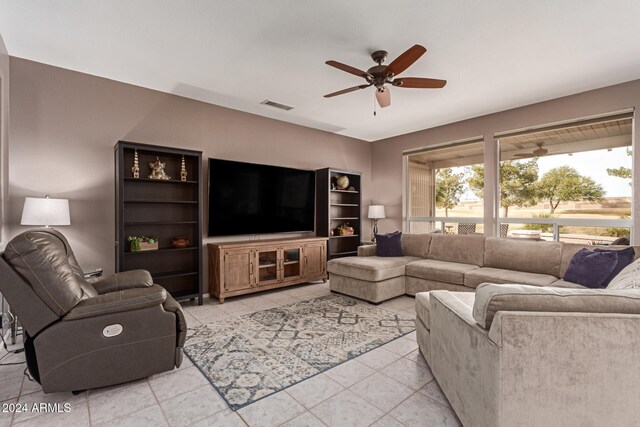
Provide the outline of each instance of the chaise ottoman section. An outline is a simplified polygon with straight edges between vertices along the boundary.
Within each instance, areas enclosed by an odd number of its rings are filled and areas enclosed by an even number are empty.
[[[330,290],[365,300],[374,303],[378,303],[405,294],[405,267],[408,263],[419,260],[421,258],[408,256],[400,257],[384,257],[370,256],[366,257],[348,257],[329,260],[327,267],[330,277]]]

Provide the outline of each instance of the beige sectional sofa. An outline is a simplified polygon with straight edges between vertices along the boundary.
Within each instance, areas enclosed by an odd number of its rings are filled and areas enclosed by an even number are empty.
[[[562,280],[571,259],[583,245],[487,238],[481,236],[405,235],[402,244],[406,256],[386,259],[375,257],[375,247],[361,247],[360,256],[329,261],[331,289],[376,302],[401,294],[404,281],[404,292],[416,296],[416,330],[419,347],[439,384],[462,423],[468,427],[637,425],[640,415],[640,318],[640,248],[634,247],[637,259],[616,276],[607,289],[591,289]]]
[[[440,386],[462,423],[467,427],[554,426],[637,426],[640,419],[640,360],[640,260],[636,260],[618,275],[607,289],[577,289],[486,283],[479,285],[475,293],[442,291],[423,292],[416,295],[416,329],[419,346]]]
[[[376,245],[359,246],[358,256],[334,259],[328,262],[331,290],[376,303],[404,294],[414,295],[420,292],[433,290],[472,291],[481,283],[513,283],[570,288],[583,288],[580,285],[562,280],[571,259],[578,250],[589,246],[585,245],[543,241],[533,241],[488,237],[475,235],[416,234],[404,234],[402,238],[404,257],[376,257]],[[640,248],[636,248],[636,253],[640,253]]]

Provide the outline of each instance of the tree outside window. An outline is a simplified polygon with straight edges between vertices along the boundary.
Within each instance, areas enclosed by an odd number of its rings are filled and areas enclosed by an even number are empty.
[[[538,179],[538,170],[537,159],[533,159],[528,161],[507,161],[501,162],[499,170],[500,190],[500,205],[504,210],[504,217],[508,217],[509,207],[513,206],[518,207],[526,207],[535,205],[537,201],[536,185],[535,184]],[[483,198],[484,184],[484,166],[480,165],[475,165],[471,167],[471,175],[468,181],[470,187],[479,198]]]
[[[583,201],[596,202],[601,200],[605,194],[603,187],[599,184],[589,177],[583,176],[570,166],[561,166],[550,170],[543,176],[537,184],[537,194],[540,199],[548,201],[550,205],[550,213],[553,214],[561,202],[572,201]]]
[[[454,173],[451,168],[444,168],[438,170],[436,174],[436,207],[445,209],[445,216],[448,216],[448,210],[453,208],[459,204],[461,197],[465,190],[465,173]]]

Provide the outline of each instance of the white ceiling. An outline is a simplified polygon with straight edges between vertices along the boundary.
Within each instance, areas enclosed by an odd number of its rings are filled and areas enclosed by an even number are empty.
[[[200,100],[210,103],[370,141],[415,131],[472,117],[640,78],[640,45],[637,28],[640,19],[640,0],[447,0],[353,1],[255,0],[82,0],[46,0],[34,1],[0,0],[0,31],[10,55]],[[414,44],[423,44],[429,51],[400,76],[444,78],[449,82],[443,89],[392,89],[392,105],[373,116],[373,87],[325,100],[322,95],[365,82],[361,79],[323,64],[329,58],[365,70],[374,64],[369,56],[373,50],[387,49],[390,61]],[[259,104],[266,99],[295,107],[288,113]]]

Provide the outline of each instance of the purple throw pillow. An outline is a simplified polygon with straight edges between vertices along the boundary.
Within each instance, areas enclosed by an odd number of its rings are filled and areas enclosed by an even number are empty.
[[[617,251],[591,251],[587,248],[583,248],[574,254],[569,264],[566,272],[564,276],[564,280],[582,285],[591,288],[602,288],[605,281],[613,271],[616,266],[618,259]]]
[[[604,282],[602,286],[605,287],[627,266],[633,262],[635,258],[635,251],[633,247],[629,247],[621,250],[611,250],[604,248],[595,248],[594,251],[599,252],[613,252],[617,254],[617,263],[612,272],[607,278]]]
[[[376,255],[380,257],[394,257],[403,256],[403,252],[401,242],[402,233],[398,231],[382,235],[375,234],[377,247],[376,250]]]

